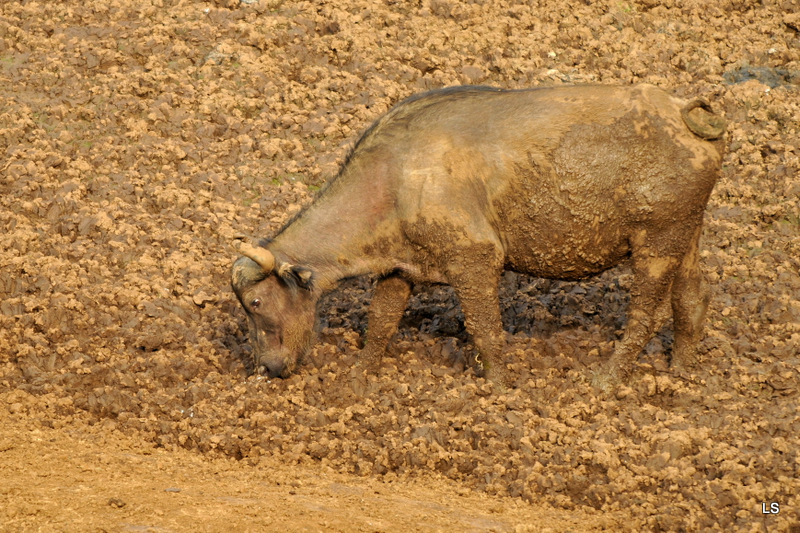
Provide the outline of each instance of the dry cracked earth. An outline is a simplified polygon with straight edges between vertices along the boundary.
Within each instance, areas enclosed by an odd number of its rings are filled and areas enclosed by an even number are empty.
[[[800,356],[800,0],[693,0],[517,1],[395,0],[301,1],[73,0],[2,2],[0,13],[0,531],[63,531],[800,531]],[[676,376],[667,367],[673,339],[669,324],[643,351],[632,381],[607,394],[587,383],[588,367],[608,357],[626,321],[630,272],[623,266],[581,283],[555,282],[506,273],[501,289],[508,363],[517,375],[516,388],[501,392],[463,367],[468,346],[459,305],[447,287],[419,288],[380,372],[362,381],[350,372],[362,343],[373,280],[353,279],[326,298],[319,311],[320,337],[296,375],[273,381],[253,374],[244,315],[228,285],[236,235],[270,237],[332,177],[360,132],[400,99],[420,91],[464,83],[514,88],[577,83],[626,84],[650,82],[683,97],[705,97],[729,122],[723,175],[710,200],[701,247],[703,268],[714,292],[698,369]]]

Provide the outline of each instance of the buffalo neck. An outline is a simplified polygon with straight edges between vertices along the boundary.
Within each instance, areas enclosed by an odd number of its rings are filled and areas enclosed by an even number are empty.
[[[315,286],[322,292],[332,289],[341,279],[371,273],[380,273],[390,269],[391,259],[376,255],[377,242],[391,237],[389,220],[392,202],[384,184],[376,183],[376,179],[365,179],[364,173],[354,172],[352,167],[349,172],[344,172],[307,208],[278,234],[268,247],[279,260],[284,260],[310,269],[314,272]]]

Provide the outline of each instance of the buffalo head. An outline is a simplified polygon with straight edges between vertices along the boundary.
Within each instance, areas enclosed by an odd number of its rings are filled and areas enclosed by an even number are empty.
[[[238,250],[243,254],[234,263],[231,274],[232,287],[247,315],[254,363],[257,371],[272,377],[287,377],[295,368],[299,360],[309,348],[312,337],[316,311],[316,299],[312,291],[312,270],[277,260],[269,250],[243,243]]]

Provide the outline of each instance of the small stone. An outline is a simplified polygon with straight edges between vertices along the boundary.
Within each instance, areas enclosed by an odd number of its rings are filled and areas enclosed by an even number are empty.
[[[108,505],[115,508],[120,509],[126,506],[126,502],[125,502],[119,498],[115,497],[113,497],[108,500]]]
[[[214,302],[216,299],[213,297],[208,295],[205,291],[202,290],[193,295],[192,300],[195,305],[202,307],[207,303]]]

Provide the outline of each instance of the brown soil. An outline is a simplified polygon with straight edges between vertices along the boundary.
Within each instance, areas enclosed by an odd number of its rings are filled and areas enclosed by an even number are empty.
[[[342,3],[280,1],[93,0],[78,2],[3,2],[0,8],[0,500],[0,530],[141,531],[249,530],[434,531],[657,530],[800,531],[800,394],[800,24],[798,0],[746,1],[654,0],[591,2],[542,0],[531,7],[504,0],[482,2],[358,0]],[[380,373],[364,381],[351,371],[364,331],[372,280],[354,279],[324,300],[320,340],[296,376],[272,381],[251,374],[244,316],[228,285],[236,235],[269,236],[306,203],[338,166],[360,131],[399,99],[426,89],[468,82],[516,87],[566,83],[652,82],[684,97],[704,96],[730,120],[724,175],[710,201],[700,253],[713,291],[700,370],[679,376],[666,371],[672,340],[669,326],[647,347],[632,382],[607,396],[590,388],[588,368],[608,356],[625,323],[630,273],[623,267],[584,283],[558,283],[507,273],[500,291],[508,342],[505,355],[518,377],[515,390],[499,391],[463,367],[468,355],[460,312],[449,288],[418,290]],[[773,501],[781,506],[778,515],[761,512]]]

